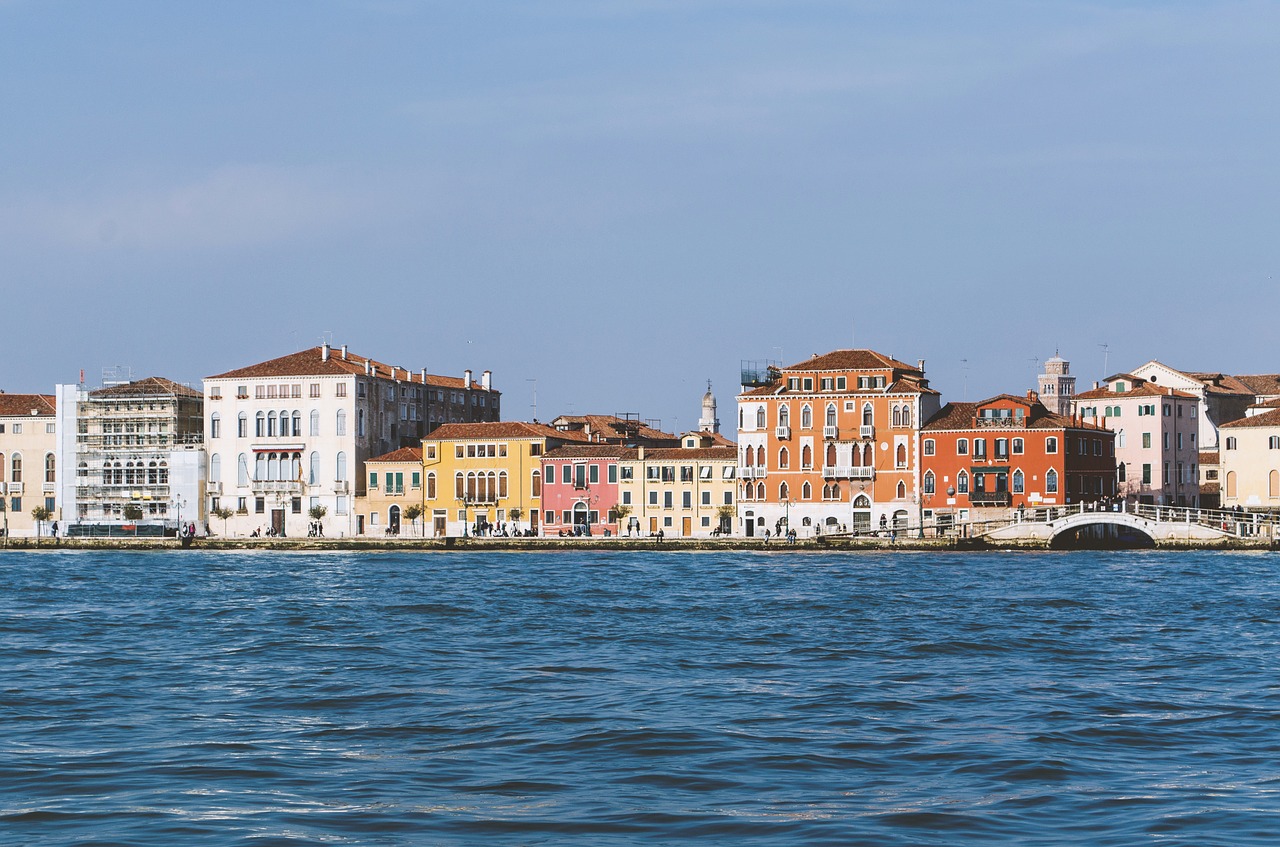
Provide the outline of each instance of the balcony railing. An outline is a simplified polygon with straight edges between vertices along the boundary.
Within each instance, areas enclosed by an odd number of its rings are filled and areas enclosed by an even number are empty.
[[[856,469],[851,466],[823,466],[823,476],[826,478],[853,478],[853,473]]]
[[[254,492],[267,493],[272,493],[276,492],[301,494],[304,484],[296,480],[253,480],[251,483],[251,488]]]
[[[874,468],[870,466],[857,466],[850,468],[850,478],[856,480],[870,480],[874,479],[875,473]]]
[[[1022,427],[1025,422],[1025,418],[1017,418],[1009,417],[1005,418],[975,417],[974,422],[975,428],[989,428],[993,427],[1006,428]]]
[[[838,436],[838,427],[834,425],[828,425],[823,427],[823,438],[827,440],[835,440]]]
[[[1009,506],[1011,502],[1011,493],[1006,491],[1004,492],[970,492],[969,497],[970,504],[974,506],[986,506],[990,507]]]
[[[776,427],[775,432],[775,438],[782,440],[789,439],[791,436],[791,428],[788,426],[783,426],[781,425]]]
[[[222,492],[222,483],[220,482],[209,481],[206,485],[206,490],[209,495],[220,495]]]
[[[47,495],[56,493],[56,489],[57,487],[56,483],[50,482],[46,482],[42,484],[42,492]]]
[[[867,439],[874,438],[874,425],[862,425],[859,430],[860,438]]]
[[[333,481],[333,492],[336,494],[344,494],[349,492],[349,481],[344,480]]]

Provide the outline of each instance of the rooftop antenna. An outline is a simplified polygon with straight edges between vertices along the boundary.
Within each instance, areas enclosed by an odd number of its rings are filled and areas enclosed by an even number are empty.
[[[1106,343],[1100,343],[1099,346],[1103,349],[1104,355],[1104,364],[1102,378],[1105,379],[1109,374],[1108,368],[1109,352],[1109,345]]]
[[[1030,358],[1033,368],[1032,379],[1032,383],[1038,387],[1039,363],[1039,359],[1037,355]]]
[[[537,378],[526,378],[527,381],[532,383],[532,417],[534,422],[537,422]]]
[[[320,338],[322,346],[332,346],[332,342],[333,332],[327,330],[322,332]]]
[[[967,403],[967,386],[968,364],[967,358],[960,360],[962,365],[963,381],[963,400]]]

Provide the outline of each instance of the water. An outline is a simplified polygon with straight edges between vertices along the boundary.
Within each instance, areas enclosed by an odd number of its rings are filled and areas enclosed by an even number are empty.
[[[1280,560],[1266,553],[808,554],[786,553],[339,554],[59,553],[0,555],[0,843],[8,845],[684,845],[1272,845],[1280,831]]]

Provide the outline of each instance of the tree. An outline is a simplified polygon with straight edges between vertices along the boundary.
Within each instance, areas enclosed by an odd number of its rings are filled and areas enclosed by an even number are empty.
[[[35,507],[31,510],[31,514],[37,525],[37,539],[42,535],[42,524],[52,516],[52,511],[45,506],[41,505]]]
[[[321,521],[327,513],[327,507],[323,505],[316,505],[309,509],[308,513],[311,518],[316,521]]]
[[[143,515],[143,510],[139,505],[131,503],[124,506],[123,515],[126,520],[136,521],[142,519]]]
[[[404,509],[403,516],[410,521],[412,527],[416,523],[417,519],[423,515],[424,511],[423,507],[417,504],[412,504]]]
[[[224,525],[224,538],[227,534],[227,527],[226,523],[229,518],[234,515],[234,511],[227,507],[219,507],[219,508],[212,510],[212,514],[223,521]]]
[[[722,531],[726,534],[731,533],[732,522],[736,514],[736,508],[731,505],[722,505],[717,510],[717,515]]]

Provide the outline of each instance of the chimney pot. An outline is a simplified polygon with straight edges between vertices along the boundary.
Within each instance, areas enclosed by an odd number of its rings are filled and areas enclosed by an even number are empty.
[[[329,357],[329,347],[326,341],[322,346],[322,361],[328,361]]]
[[[344,361],[348,359],[348,348],[346,344],[341,346],[341,351],[342,357]]]
[[[471,369],[464,370],[464,387],[469,390],[472,386],[472,377],[473,373]]]

